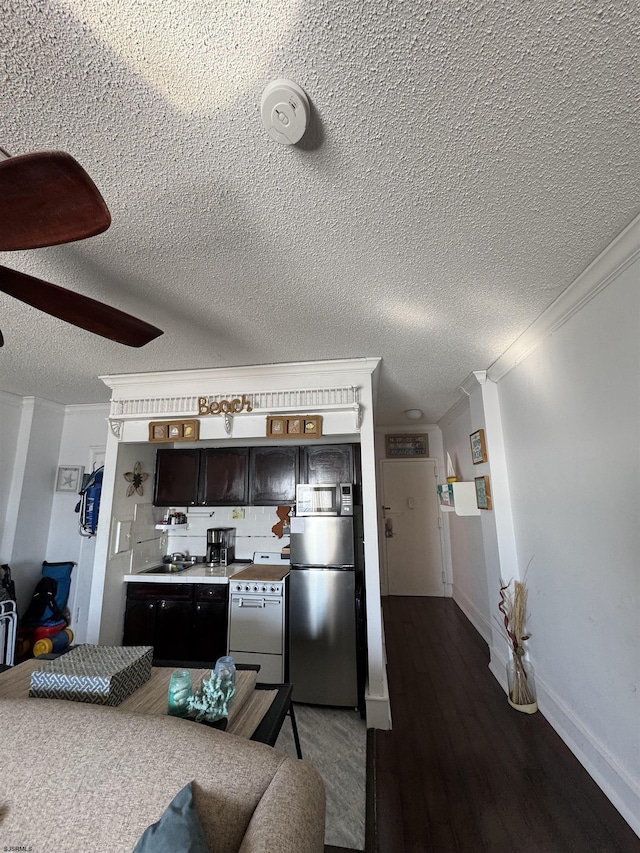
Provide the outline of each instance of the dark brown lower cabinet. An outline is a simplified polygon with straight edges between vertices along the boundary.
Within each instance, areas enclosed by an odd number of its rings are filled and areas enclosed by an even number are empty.
[[[210,662],[214,662],[220,657],[227,654],[228,593],[228,586],[220,584],[204,584],[195,586],[194,601],[194,615],[192,653],[192,660]]]
[[[153,645],[155,660],[178,660],[188,662],[213,662],[226,652],[228,586],[224,584],[177,584],[129,583],[127,589],[124,628],[123,645]]]

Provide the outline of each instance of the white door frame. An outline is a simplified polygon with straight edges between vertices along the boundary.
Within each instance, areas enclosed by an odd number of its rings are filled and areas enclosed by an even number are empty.
[[[386,549],[384,535],[383,492],[384,488],[383,469],[383,462],[394,461],[380,457],[377,461],[378,497],[378,529],[380,568],[380,588],[382,596],[389,596],[388,571]],[[452,588],[450,564],[450,559],[445,546],[445,520],[440,512],[438,526],[443,570],[445,579],[444,586],[444,597],[452,597]],[[427,457],[425,461],[434,462],[437,481],[440,475],[441,464],[436,457]],[[396,461],[408,461],[405,459],[400,459]]]

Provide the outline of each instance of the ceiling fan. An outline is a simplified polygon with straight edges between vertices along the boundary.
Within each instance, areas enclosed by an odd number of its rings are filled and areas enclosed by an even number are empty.
[[[0,161],[0,251],[12,251],[59,245],[93,236],[105,231],[111,223],[111,216],[102,196],[87,173],[71,155],[63,152],[47,151],[16,156]],[[141,347],[162,334],[161,330],[144,321],[90,298],[59,286],[0,265],[0,290],[44,312],[98,335],[132,347]],[[0,332],[0,347],[4,341]]]

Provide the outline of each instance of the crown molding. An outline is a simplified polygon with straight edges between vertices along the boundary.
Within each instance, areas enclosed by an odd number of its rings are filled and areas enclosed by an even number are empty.
[[[549,336],[565,323],[589,301],[610,284],[628,267],[640,259],[640,215],[638,215],[523,333],[487,370],[488,378],[496,383],[521,362]]]
[[[0,391],[0,403],[6,406],[12,406],[18,409],[22,408],[24,398],[22,396],[11,393],[10,392]]]
[[[120,393],[130,394],[136,389],[143,389],[148,395],[153,389],[160,393],[158,389],[178,383],[182,387],[202,389],[208,383],[214,383],[219,387],[221,383],[233,382],[236,388],[246,383],[254,383],[259,389],[266,383],[281,379],[283,387],[294,387],[303,378],[315,377],[319,382],[327,382],[327,376],[339,376],[368,375],[375,374],[381,362],[381,358],[364,358],[291,363],[281,363],[215,368],[192,369],[131,374],[105,375],[99,377],[107,386],[114,390],[114,397]],[[377,377],[374,377],[374,391],[377,384]],[[347,378],[340,381],[348,382]]]
[[[78,413],[98,413],[96,414],[105,413],[105,419],[108,415],[110,410],[110,402],[104,402],[102,403],[80,404],[65,404],[65,413],[73,414]]]
[[[469,394],[465,392],[465,395],[460,398],[442,417],[436,424],[442,431],[460,416],[463,414],[468,407],[468,398]]]

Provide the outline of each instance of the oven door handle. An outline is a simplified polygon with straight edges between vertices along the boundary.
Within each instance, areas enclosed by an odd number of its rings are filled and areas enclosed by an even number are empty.
[[[263,609],[269,604],[278,604],[280,603],[278,599],[270,599],[251,597],[246,598],[240,597],[238,598],[234,598],[232,603],[237,606],[246,608]]]

